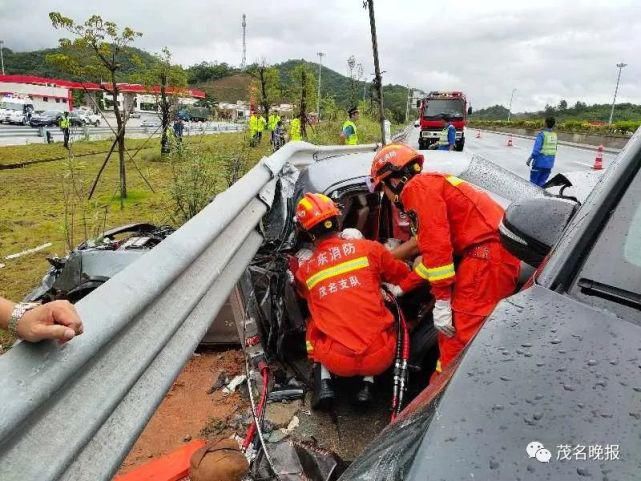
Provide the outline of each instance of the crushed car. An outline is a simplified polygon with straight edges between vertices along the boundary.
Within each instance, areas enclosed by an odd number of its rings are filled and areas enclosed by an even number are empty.
[[[341,220],[343,229],[357,229],[365,238],[394,246],[410,237],[409,220],[380,194],[370,192],[368,186],[369,172],[374,151],[322,156],[295,163],[286,185],[282,182],[274,204],[261,226],[265,241],[251,264],[241,278],[234,295],[237,328],[248,359],[248,376],[253,386],[254,414],[259,421],[247,432],[243,446],[256,453],[251,473],[256,479],[291,473],[286,479],[305,479],[310,473],[297,468],[303,465],[300,443],[309,443],[344,460],[354,461],[342,479],[402,479],[412,463],[415,448],[433,414],[425,414],[424,408],[437,403],[451,371],[442,377],[437,386],[427,384],[438,356],[436,336],[431,313],[433,302],[423,294],[402,296],[389,310],[401,309],[412,326],[409,363],[409,378],[405,398],[417,416],[401,415],[401,419],[381,434],[377,443],[369,443],[389,421],[392,392],[392,372],[378,378],[378,395],[374,407],[366,412],[356,411],[348,404],[340,401],[330,415],[309,410],[309,400],[305,396],[310,385],[311,369],[305,350],[306,305],[298,296],[291,282],[290,269],[302,251],[312,248],[307,239],[299,233],[294,224],[294,209],[297,202],[307,191],[323,193],[342,206]],[[424,165],[425,170],[447,172],[472,183],[487,192],[503,206],[531,199],[546,199],[553,195],[479,156],[467,153],[433,152],[428,155]],[[298,403],[297,428],[290,430],[274,430],[270,418],[270,400]],[[584,194],[574,191],[570,180],[557,178],[552,188],[563,191],[564,198]],[[525,284],[535,269],[523,263],[521,285]],[[362,462],[366,463],[367,476],[351,475]],[[315,480],[337,479],[339,468],[329,477],[310,476]],[[339,380],[339,389],[350,390],[349,380]],[[390,462],[385,466],[374,460],[377,456]],[[394,426],[402,426],[397,433],[387,434]],[[381,472],[372,478],[372,471],[379,468]],[[358,457],[364,449],[366,458]]]

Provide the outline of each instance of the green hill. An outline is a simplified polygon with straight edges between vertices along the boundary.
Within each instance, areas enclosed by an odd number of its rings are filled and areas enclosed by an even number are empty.
[[[512,113],[511,118],[515,120],[527,120],[540,119],[549,115],[553,116],[560,122],[568,120],[573,120],[599,122],[608,122],[611,109],[611,104],[598,104],[588,105],[582,101],[577,101],[574,106],[568,106],[566,102],[562,100],[558,106],[547,106],[544,110],[533,112]],[[626,103],[616,104],[613,121],[641,121],[641,105]],[[507,120],[508,109],[501,105],[493,106],[475,111],[471,117],[472,120]]]
[[[202,62],[185,68],[189,84],[203,90],[216,100],[232,102],[248,99],[248,87],[252,78],[238,69],[225,63]],[[60,52],[60,48],[55,48],[26,52],[15,52],[5,47],[4,52],[5,70],[7,74],[24,74],[72,80],[98,80],[76,78],[46,62],[46,55]],[[337,105],[345,109],[349,108],[351,104],[363,99],[371,99],[371,84],[352,80],[348,77],[323,66],[322,77],[322,98],[333,97]],[[385,105],[398,123],[404,121],[407,97],[407,88],[400,85],[384,85]],[[129,49],[139,58],[143,68],[136,65],[127,59],[123,59],[122,81],[136,81],[136,74],[152,63],[154,55],[140,49],[133,48]],[[285,93],[291,84],[291,75],[294,68],[302,63],[307,64],[317,76],[318,64],[301,60],[289,60],[274,66],[279,70],[283,89]],[[282,101],[288,101],[284,94]]]
[[[60,70],[46,61],[46,56],[50,54],[61,53],[61,48],[56,48],[46,49],[28,52],[15,52],[10,49],[4,48],[4,62],[6,74],[20,74],[63,79],[70,80],[77,80],[94,81],[100,79],[80,79]],[[141,68],[130,61],[129,57],[123,57],[122,81],[128,81],[139,72]],[[142,64],[142,69],[146,66],[151,64],[154,58],[152,54],[136,48],[128,48],[128,51],[136,55]]]

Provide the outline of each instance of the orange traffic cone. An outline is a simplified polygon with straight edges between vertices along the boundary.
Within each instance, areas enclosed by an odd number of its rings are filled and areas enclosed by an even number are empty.
[[[513,145],[513,143],[512,134],[509,134],[507,144],[508,147],[512,147]]]
[[[476,138],[481,138],[481,133],[480,129],[477,129]]]
[[[604,147],[603,145],[599,145],[596,155],[593,167],[593,170],[602,170],[603,168],[603,153]]]

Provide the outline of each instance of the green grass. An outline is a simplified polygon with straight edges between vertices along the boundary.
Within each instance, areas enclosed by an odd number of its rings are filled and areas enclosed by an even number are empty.
[[[117,155],[113,156],[102,175],[92,201],[83,200],[105,156],[101,154],[32,165],[20,169],[0,170],[0,188],[2,204],[0,211],[0,261],[7,265],[0,269],[0,296],[14,300],[20,300],[37,285],[49,267],[46,257],[54,255],[66,255],[69,244],[75,246],[87,238],[94,237],[105,229],[133,222],[145,222],[178,226],[175,220],[175,205],[171,198],[172,170],[170,162],[160,156],[158,139],[151,139],[146,150],[140,151],[135,161],[156,192],[151,192],[131,162],[127,162],[128,197],[120,209]],[[244,151],[247,157],[244,170],[248,169],[262,157],[270,153],[269,141],[264,137],[261,145],[253,149],[246,148],[248,141],[244,133],[186,137],[184,141],[190,152],[206,154],[212,172],[223,172],[226,160]],[[0,164],[65,156],[69,153],[59,144],[31,144],[17,147],[0,147]],[[342,122],[332,122],[310,130],[310,141],[317,144],[337,144]],[[69,175],[72,165],[79,194],[76,199],[76,213],[72,221],[65,222],[65,208],[72,204],[65,200],[65,185],[70,186]],[[377,123],[364,117],[357,124],[361,143],[377,142],[379,137]],[[109,141],[75,142],[71,147],[74,154],[106,151],[111,145]],[[5,256],[38,246],[47,242],[52,242],[51,248],[11,260],[4,260]],[[127,148],[132,153],[143,144],[144,139],[127,139]],[[212,195],[226,187],[226,180],[221,175],[217,179]],[[0,345],[6,346],[12,340],[4,333],[0,331]]]

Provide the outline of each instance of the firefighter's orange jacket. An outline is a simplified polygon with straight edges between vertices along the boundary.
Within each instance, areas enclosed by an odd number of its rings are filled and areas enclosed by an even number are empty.
[[[432,292],[437,299],[451,299],[451,287],[456,279],[454,258],[464,256],[471,247],[490,240],[498,241],[498,227],[504,212],[503,208],[486,194],[474,186],[454,176],[437,173],[425,173],[413,177],[402,190],[400,197],[404,209],[410,218],[422,258],[422,262],[416,266],[413,272],[400,286],[406,292],[415,287],[425,280],[430,283]]]
[[[411,272],[405,263],[396,260],[388,250],[379,243],[367,240],[348,240],[333,236],[323,240],[318,244],[312,257],[298,268],[295,275],[299,291],[307,301],[315,327],[331,338],[348,348],[356,354],[364,353],[373,341],[394,324],[393,316],[384,303],[380,290],[382,281],[399,285]]]

